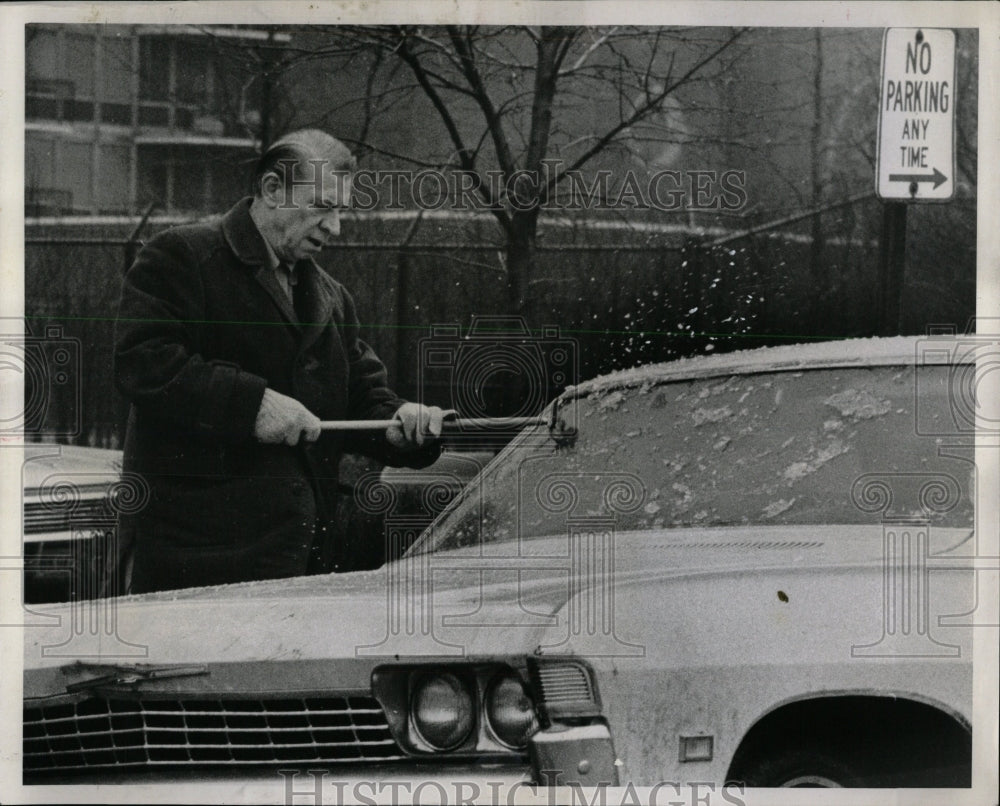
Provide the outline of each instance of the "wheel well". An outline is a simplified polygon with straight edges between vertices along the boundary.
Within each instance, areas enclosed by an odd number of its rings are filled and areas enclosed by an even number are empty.
[[[904,698],[868,695],[839,695],[814,698],[786,704],[767,714],[750,729],[740,744],[730,765],[726,780],[743,781],[761,761],[782,750],[806,748],[824,752],[851,764],[862,772],[871,786],[971,786],[971,730],[957,718],[934,706]]]

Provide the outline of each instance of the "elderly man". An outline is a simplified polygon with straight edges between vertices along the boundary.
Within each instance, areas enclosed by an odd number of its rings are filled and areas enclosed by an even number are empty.
[[[400,400],[387,386],[385,366],[359,337],[359,324],[351,296],[312,259],[338,235],[340,211],[349,206],[354,159],[343,143],[320,131],[306,130],[283,137],[263,154],[255,172],[252,198],[243,199],[217,222],[181,226],[158,235],[139,254],[124,281],[116,332],[115,371],[117,386],[131,404],[125,443],[124,470],[141,475],[151,493],[135,513],[122,518],[121,537],[133,550],[131,593],[290,576],[321,570],[342,451],[362,452],[389,464],[422,467],[438,458],[442,410]],[[389,430],[348,437],[320,430],[321,419],[395,419]]]

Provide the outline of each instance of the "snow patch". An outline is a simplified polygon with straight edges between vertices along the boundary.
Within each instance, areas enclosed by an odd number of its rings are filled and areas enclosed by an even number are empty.
[[[888,413],[891,407],[889,401],[879,399],[870,392],[866,390],[846,389],[827,398],[823,403],[836,409],[843,416],[858,419],[871,419]]]
[[[626,398],[622,391],[615,391],[599,399],[598,410],[603,412],[608,411],[617,411]]]
[[[773,502],[761,510],[762,514],[765,518],[773,518],[777,516],[791,508],[797,499],[794,497],[788,500],[780,499]]]
[[[857,366],[913,365],[918,343],[927,337],[893,337],[889,338],[849,339],[793,345],[785,345],[686,358],[659,364],[650,364],[625,370],[621,370],[583,382],[569,392],[579,394],[587,394],[601,388],[636,385],[650,379],[659,382],[732,374],[745,375],[749,373]],[[954,344],[954,340],[941,338],[942,346],[948,349]]]
[[[785,469],[783,475],[785,479],[791,482],[797,481],[809,475],[834,458],[845,453],[849,450],[848,446],[839,440],[833,440],[815,453],[812,457],[805,461],[795,462]]]
[[[691,489],[686,485],[679,483],[674,483],[671,488],[682,496],[682,500],[677,504],[681,508],[685,508],[690,505],[690,504],[693,499],[693,495]]]
[[[702,408],[697,409],[692,412],[692,416],[696,428],[707,423],[718,423],[733,416],[732,410],[728,407],[722,407],[714,409]]]

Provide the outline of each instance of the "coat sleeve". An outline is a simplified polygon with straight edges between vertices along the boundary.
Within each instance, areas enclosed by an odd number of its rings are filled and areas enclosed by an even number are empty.
[[[391,419],[399,407],[405,402],[388,387],[386,368],[370,346],[359,337],[360,328],[353,299],[346,290],[342,289],[345,318],[343,331],[350,369],[348,406],[350,419]],[[345,441],[344,450],[370,456],[390,466],[418,468],[429,466],[439,457],[441,447],[439,442],[408,450],[397,449],[388,443],[383,433],[352,433]]]
[[[200,333],[206,322],[204,287],[198,262],[185,240],[172,232],[163,233],[143,248],[124,279],[115,333],[114,374],[117,387],[143,417],[151,417],[183,433],[234,442],[251,440],[257,413],[267,382],[231,363],[203,359],[199,352]]]

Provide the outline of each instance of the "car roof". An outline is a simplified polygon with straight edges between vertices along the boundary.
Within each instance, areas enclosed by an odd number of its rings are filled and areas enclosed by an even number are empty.
[[[974,364],[976,355],[975,347],[986,342],[977,342],[975,336],[960,337],[945,335],[846,339],[767,347],[685,358],[667,362],[644,365],[599,376],[566,389],[562,397],[574,397],[611,389],[722,376],[844,367],[862,367],[940,364]]]

